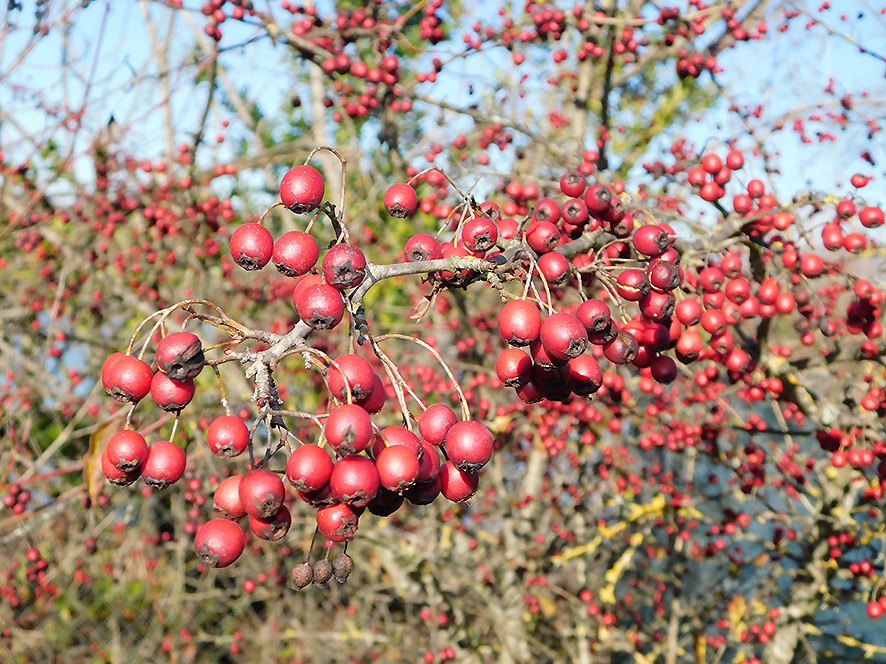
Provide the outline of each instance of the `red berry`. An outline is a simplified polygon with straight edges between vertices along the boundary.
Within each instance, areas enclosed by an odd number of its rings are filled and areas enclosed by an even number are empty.
[[[409,217],[414,212],[418,205],[418,198],[414,188],[410,185],[405,183],[395,183],[388,188],[384,197],[384,205],[388,212],[394,217],[403,218]]]
[[[608,305],[600,299],[589,299],[582,303],[578,308],[575,315],[588,332],[598,332],[604,330],[611,323],[611,312]]]
[[[561,235],[559,230],[551,221],[541,220],[532,224],[528,229],[526,233],[526,240],[532,249],[541,254],[551,251],[558,245]]]
[[[243,475],[232,475],[222,481],[217,488],[213,496],[213,507],[216,513],[225,518],[234,520],[245,516],[246,512],[239,497],[239,485]]]
[[[257,517],[249,515],[249,525],[252,532],[261,539],[268,541],[276,541],[282,538],[289,531],[292,520],[290,510],[283,504],[274,514],[266,518]]]
[[[642,226],[635,230],[632,236],[632,245],[637,252],[645,256],[657,256],[668,248],[670,243],[670,238],[668,233],[659,225],[650,224]]]
[[[300,231],[290,231],[281,236],[274,245],[272,255],[272,261],[279,272],[288,277],[294,277],[306,274],[313,268],[319,257],[319,246],[315,238],[307,233]]]
[[[329,389],[333,397],[341,401],[347,401],[347,395],[345,385],[346,380],[348,384],[354,401],[360,401],[367,398],[372,391],[375,374],[367,360],[357,355],[351,354],[346,354],[335,357],[335,363],[329,367],[327,378]]]
[[[328,284],[317,284],[303,288],[296,304],[296,309],[300,319],[315,330],[321,330],[332,329],[340,323],[344,315],[345,308],[340,291]]]
[[[274,514],[281,506],[285,498],[285,488],[279,475],[267,469],[253,469],[246,473],[240,483],[238,493],[244,509],[251,516],[267,518]]]
[[[300,165],[292,168],[284,175],[280,185],[280,194],[281,200],[286,207],[297,214],[301,214],[313,211],[322,203],[325,192],[325,180],[318,170],[308,165]]]
[[[212,452],[218,456],[225,458],[232,458],[238,456],[246,450],[250,437],[249,429],[244,421],[240,417],[227,415],[218,417],[212,421],[207,430],[207,442]]]
[[[168,412],[177,412],[186,407],[191,401],[195,392],[195,385],[192,379],[177,381],[170,378],[165,374],[159,371],[153,375],[150,389],[152,398],[157,406]]]
[[[153,488],[162,489],[177,482],[184,474],[186,468],[187,458],[184,450],[176,444],[169,441],[158,441],[148,446],[143,466],[141,471],[141,475],[144,482]]]
[[[580,396],[587,396],[598,391],[603,383],[603,376],[601,368],[597,360],[590,355],[583,353],[574,358],[570,359],[567,365],[568,377],[569,384],[573,393]]]
[[[111,464],[123,473],[132,473],[140,469],[146,457],[147,451],[147,444],[143,436],[136,431],[125,429],[114,434],[109,440],[105,451]]]
[[[286,466],[286,478],[296,490],[301,492],[318,490],[328,483],[333,469],[333,462],[326,450],[315,444],[304,444],[293,451],[288,458]]]
[[[537,265],[540,272],[544,279],[550,283],[556,285],[564,283],[568,277],[571,264],[569,260],[561,253],[552,251],[540,256]]]
[[[124,352],[118,351],[110,355],[103,364],[101,374],[101,378],[103,386],[108,393],[111,394],[113,386],[113,379],[116,374],[113,371],[114,365],[121,359],[128,356]]]
[[[484,216],[477,216],[465,223],[462,229],[461,239],[468,250],[475,254],[482,254],[494,247],[498,237],[498,228],[494,221]]]
[[[245,535],[240,526],[228,519],[221,518],[211,520],[201,525],[196,534],[195,541],[195,550],[202,563],[211,567],[221,568],[229,566],[239,558],[245,547]]]
[[[359,405],[351,404],[344,404],[331,410],[326,421],[324,429],[327,441],[340,455],[351,455],[367,449],[371,442],[373,433],[371,420],[366,410]]]
[[[478,488],[479,482],[479,475],[476,471],[470,470],[461,470],[450,461],[446,461],[441,468],[439,476],[440,482],[440,493],[452,502],[462,502],[472,497]]]
[[[151,390],[151,385],[153,374],[149,365],[145,362],[129,355],[120,358],[108,368],[108,382],[110,386],[107,390],[112,397],[119,401],[136,403],[146,396]]]
[[[340,542],[351,539],[358,529],[358,515],[346,502],[319,508],[316,517],[319,530],[327,539]]]
[[[509,344],[516,346],[523,346],[527,345],[537,338],[541,329],[541,315],[536,305],[527,300],[512,300],[504,304],[497,317],[498,328],[501,335]]]
[[[404,446],[411,450],[419,457],[422,455],[423,450],[420,439],[415,434],[404,427],[398,426],[389,426],[380,431],[380,435],[373,447],[372,454],[377,457],[381,450],[391,446]]]
[[[449,430],[458,420],[457,416],[450,407],[444,404],[435,404],[430,406],[419,416],[418,420],[419,432],[423,439],[432,444],[438,446],[443,445],[446,436]]]
[[[582,173],[573,170],[566,173],[561,177],[559,185],[561,192],[565,195],[573,198],[577,198],[583,195],[587,184],[586,176]]]
[[[112,484],[116,486],[128,486],[137,480],[140,474],[138,469],[128,472],[121,471],[112,464],[109,458],[106,450],[101,457],[101,464],[102,470],[107,480]]]
[[[404,251],[407,262],[411,262],[440,259],[442,256],[440,244],[432,235],[424,233],[419,233],[411,237],[405,244]]]
[[[551,315],[541,322],[539,338],[550,356],[556,360],[564,361],[577,356],[585,351],[588,341],[588,337],[586,329],[576,317],[567,313],[562,312]]]
[[[400,492],[413,485],[420,471],[420,461],[414,451],[403,445],[395,445],[383,448],[376,459],[376,467],[381,485],[390,490]]]
[[[172,379],[178,381],[182,381],[195,378],[202,370],[205,364],[205,360],[201,341],[195,334],[184,332],[176,332],[168,335],[161,340],[157,347],[155,359],[158,369]]]
[[[497,359],[495,368],[498,378],[506,385],[510,387],[518,387],[527,383],[531,379],[532,360],[526,352],[518,348],[508,348],[501,352]]]
[[[235,262],[246,270],[256,270],[264,267],[271,259],[274,246],[273,238],[270,232],[258,223],[248,222],[238,227],[231,236],[230,247],[231,255]]]
[[[339,290],[351,289],[359,285],[365,277],[367,268],[367,263],[363,252],[355,246],[345,243],[340,243],[329,249],[322,263],[323,277],[329,285]]]
[[[375,464],[372,460],[364,456],[352,455],[341,459],[335,463],[330,480],[330,486],[334,495],[340,500],[354,507],[364,507],[374,498],[379,489],[380,480]]]
[[[494,446],[493,436],[489,430],[480,422],[469,420],[456,423],[448,431],[444,446],[449,461],[462,470],[475,471],[484,466],[491,458]]]

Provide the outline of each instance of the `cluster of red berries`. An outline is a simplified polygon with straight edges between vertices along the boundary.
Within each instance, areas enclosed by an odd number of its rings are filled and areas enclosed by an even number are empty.
[[[117,352],[108,357],[102,368],[102,383],[108,393],[118,401],[130,403],[134,406],[149,394],[157,406],[168,412],[178,413],[190,403],[195,393],[194,379],[203,369],[205,362],[201,340],[196,335],[186,332],[175,332],[164,337],[157,346],[154,364],[156,371],[145,361],[128,353]],[[184,474],[186,466],[186,453],[181,447],[168,440],[160,440],[149,445],[139,432],[126,428],[116,433],[110,438],[101,458],[102,469],[109,481],[117,486],[129,486],[140,477],[151,487],[161,489],[178,481]]]
[[[332,578],[345,581],[353,565],[346,553],[328,560],[329,545],[350,540],[364,511],[380,516],[392,515],[404,502],[427,505],[440,495],[457,503],[466,500],[477,491],[480,469],[490,460],[494,446],[492,433],[482,424],[465,416],[461,422],[452,409],[442,404],[430,405],[417,419],[418,434],[403,426],[379,427],[370,417],[383,409],[386,395],[382,380],[365,358],[352,353],[330,358],[325,376],[332,403],[323,423],[320,443],[305,443],[292,450],[282,473],[267,469],[267,459],[252,464],[247,472],[226,477],[214,491],[213,506],[219,517],[202,524],[196,531],[195,548],[204,565],[224,568],[240,558],[248,539],[238,520],[248,519],[248,528],[255,537],[272,542],[284,538],[293,522],[284,477],[301,500],[315,509],[317,530],[327,542],[327,556],[318,562],[297,565],[290,574],[290,586],[323,585]],[[345,241],[329,247],[318,271],[319,244],[308,232],[291,231],[275,241],[261,223],[242,224],[231,236],[230,247],[233,260],[246,270],[262,269],[270,261],[287,277],[301,277],[293,297],[298,318],[312,330],[331,329],[343,319],[346,292],[362,284],[368,266],[361,250]],[[106,390],[116,399],[135,404],[149,394],[162,409],[178,413],[193,399],[195,379],[206,363],[200,338],[189,332],[176,332],[166,336],[157,344],[154,366],[127,353],[115,353],[106,360],[101,377]],[[126,486],[141,477],[151,488],[165,488],[183,477],[187,460],[184,450],[170,440],[148,444],[139,432],[127,428],[112,435],[102,456],[102,466],[110,482]],[[280,204],[299,215],[322,208],[326,182],[317,170],[308,165],[291,168],[280,183]],[[205,435],[211,452],[226,459],[239,456],[252,445],[252,433],[242,418],[227,414],[211,421]],[[418,198],[410,185],[394,185],[385,200],[393,215],[403,217],[415,211]]]
[[[242,20],[248,16],[252,17],[256,14],[252,0],[210,0],[201,7],[201,12],[210,19],[204,27],[204,32],[215,41],[219,41],[222,37],[221,25],[229,18],[236,20]],[[227,11],[224,6],[229,3],[232,7]],[[179,0],[178,6],[182,6]]]
[[[31,497],[31,492],[23,488],[18,484],[12,484],[9,488],[7,493],[3,498],[2,502],[4,506],[12,510],[13,514],[22,514],[26,509]]]

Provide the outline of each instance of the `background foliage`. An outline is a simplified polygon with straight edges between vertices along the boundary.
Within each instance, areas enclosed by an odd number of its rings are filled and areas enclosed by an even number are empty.
[[[52,1],[9,4],[0,33],[0,368],[0,496],[0,643],[16,662],[118,662],[548,661],[553,662],[886,661],[886,640],[866,611],[882,594],[884,465],[882,329],[849,321],[861,278],[882,289],[880,237],[836,206],[851,199],[858,209],[882,204],[883,57],[877,51],[884,9],[872,2],[674,1],[674,9],[639,0],[547,4],[426,2],[233,3]],[[236,566],[220,571],[200,569],[191,546],[195,526],[212,516],[211,496],[220,478],[240,466],[212,457],[202,439],[210,418],[222,413],[215,378],[205,371],[176,436],[189,452],[189,473],[180,485],[161,492],[107,486],[95,460],[126,415],[96,381],[105,356],[126,346],[139,321],[159,308],[192,296],[210,300],[253,328],[284,332],[292,326],[291,282],[271,270],[246,274],[229,259],[228,236],[275,201],[281,175],[320,144],[336,147],[348,160],[345,221],[373,263],[397,262],[411,234],[436,231],[458,197],[438,181],[419,184],[422,212],[407,220],[392,219],[381,205],[385,189],[430,165],[441,166],[463,189],[523,216],[534,201],[512,195],[529,185],[552,197],[565,170],[582,167],[604,183],[623,182],[627,205],[674,228],[687,275],[735,254],[755,293],[766,276],[795,298],[790,312],[738,322],[730,328],[752,363],[734,372],[716,352],[684,366],[672,385],[659,386],[633,367],[607,366],[604,388],[593,399],[525,405],[495,380],[497,294],[481,284],[442,295],[422,322],[407,316],[429,290],[418,278],[391,279],[375,287],[365,301],[373,330],[416,335],[434,343],[457,370],[473,410],[496,433],[498,450],[475,498],[463,505],[407,506],[389,519],[364,519],[349,551],[357,564],[349,583],[294,593],[284,585],[289,568],[304,559],[315,527],[311,511],[300,511],[283,545],[255,540]],[[455,403],[449,381],[412,345],[389,342],[388,350],[427,403]],[[705,201],[686,180],[703,155],[732,149],[746,157],[719,201]],[[784,229],[755,231],[731,204],[755,177],[795,221]],[[326,409],[322,381],[294,360],[276,375],[284,402],[300,410]],[[235,366],[222,369],[234,410],[253,418],[252,385]],[[825,251],[821,231],[836,218],[867,245]],[[812,279],[790,263],[791,251],[821,253],[829,269]],[[171,417],[140,409],[139,429],[155,438],[169,435]],[[275,237],[305,222],[277,209],[266,220]],[[330,200],[337,203],[339,165],[320,154]],[[339,330],[318,341],[326,351],[346,348]],[[833,338],[818,331],[826,317],[837,326]],[[378,82],[352,67],[380,67]],[[395,425],[399,414],[388,409],[380,419]],[[814,312],[800,314],[804,293]]]

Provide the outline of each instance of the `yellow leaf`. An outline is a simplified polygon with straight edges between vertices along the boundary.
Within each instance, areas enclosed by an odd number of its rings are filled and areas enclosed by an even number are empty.
[[[620,532],[625,529],[626,523],[622,521],[615,524],[611,526],[600,526],[598,530],[599,530],[601,536],[606,539],[611,539]]]
[[[707,639],[703,634],[699,633],[696,636],[695,650],[696,660],[697,663],[702,663],[706,661],[706,651]]]
[[[549,618],[553,616],[557,613],[557,608],[555,603],[548,597],[542,596],[538,598],[539,607],[542,613],[545,617]]]
[[[629,521],[635,521],[646,514],[657,514],[662,512],[666,505],[666,501],[663,495],[657,494],[650,503],[643,505],[634,504],[630,505],[630,512]]]
[[[98,500],[106,479],[101,466],[101,458],[109,440],[121,427],[126,419],[119,417],[99,425],[90,437],[89,447],[84,457],[83,473],[89,496],[93,504]]]
[[[443,525],[440,530],[440,538],[439,547],[444,550],[448,550],[452,548],[451,535],[451,528],[447,525]]]
[[[730,621],[733,631],[736,631],[743,618],[746,610],[746,603],[744,598],[742,595],[738,595],[731,600],[728,606]]]
[[[498,416],[488,423],[487,427],[491,432],[496,434],[505,432],[510,424],[513,420],[512,418],[505,416]]]
[[[561,565],[576,557],[593,552],[600,544],[602,540],[599,535],[589,542],[569,549],[558,555],[553,556],[553,562],[557,565]]]

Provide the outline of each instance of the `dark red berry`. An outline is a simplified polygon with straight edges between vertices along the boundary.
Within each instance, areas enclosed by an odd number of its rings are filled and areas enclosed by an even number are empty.
[[[360,249],[350,244],[340,243],[329,249],[322,263],[323,276],[328,284],[339,290],[344,290],[354,288],[360,284],[365,277],[367,268],[366,258]]]
[[[201,341],[196,335],[186,332],[176,332],[168,335],[160,341],[157,347],[155,359],[158,369],[174,380],[181,381],[195,378],[202,370],[205,364],[205,360]]]

